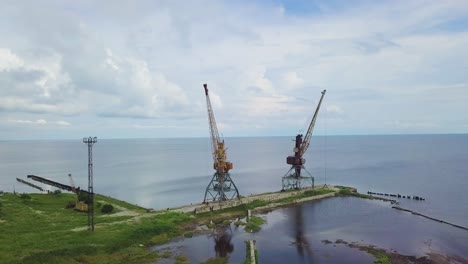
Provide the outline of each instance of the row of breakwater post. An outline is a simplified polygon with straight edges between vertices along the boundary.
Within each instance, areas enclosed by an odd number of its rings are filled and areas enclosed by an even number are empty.
[[[451,225],[451,226],[466,230],[468,231],[468,228],[460,225],[458,225],[439,219],[425,215],[411,210],[397,206],[392,206],[393,209],[396,209],[402,211],[408,212],[413,214],[414,215],[420,216],[431,220],[446,224]]]
[[[374,195],[387,196],[399,198],[410,199],[421,201],[423,201],[426,199],[420,196],[416,196],[396,194],[380,193],[379,193],[368,191],[367,194],[370,195]]]

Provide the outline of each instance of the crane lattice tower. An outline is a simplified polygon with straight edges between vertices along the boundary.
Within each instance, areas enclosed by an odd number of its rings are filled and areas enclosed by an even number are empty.
[[[306,134],[304,138],[302,134],[298,134],[295,139],[294,156],[288,156],[286,160],[291,167],[287,173],[282,177],[282,190],[293,189],[299,189],[303,188],[306,184],[310,184],[314,188],[314,178],[306,169],[304,165],[306,160],[303,157],[307,150],[309,146],[314,127],[323,98],[327,90],[323,90],[321,97],[316,110],[309,126]],[[303,173],[305,170],[305,174]]]
[[[208,115],[213,162],[213,168],[215,171],[211,180],[206,188],[204,199],[204,203],[211,201],[222,201],[239,198],[239,192],[230,175],[229,170],[233,169],[233,164],[227,160],[226,149],[224,141],[220,138],[211,104],[207,86],[207,84],[203,84],[205,91]]]

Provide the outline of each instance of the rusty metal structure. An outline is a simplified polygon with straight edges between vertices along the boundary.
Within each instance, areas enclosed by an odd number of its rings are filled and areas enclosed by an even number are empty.
[[[233,164],[227,160],[226,151],[224,140],[220,138],[209,96],[207,84],[203,84],[206,97],[208,116],[213,162],[213,168],[215,172],[211,180],[206,189],[203,203],[210,201],[223,201],[235,198],[239,198],[239,193],[237,188],[230,176],[229,170],[233,169]]]
[[[80,190],[79,186],[77,189],[75,186],[74,181],[71,174],[68,174],[69,179],[71,188],[72,188],[72,191],[75,195],[75,210],[77,210],[83,212],[87,212],[88,210],[88,203],[87,205],[84,201],[80,201],[79,196]]]
[[[304,166],[306,161],[303,157],[309,147],[311,138],[321,104],[325,94],[327,90],[324,90],[320,93],[322,94],[317,107],[306,134],[304,138],[302,134],[298,134],[295,139],[294,156],[288,156],[286,160],[291,167],[287,173],[282,177],[282,190],[293,189],[301,189],[305,184],[309,184],[314,188],[314,177],[308,172]],[[305,176],[303,172],[307,173]]]
[[[88,230],[90,231],[94,231],[94,202],[93,181],[93,162],[92,149],[94,144],[97,143],[97,137],[89,137],[87,138],[83,138],[83,143],[87,144],[88,148]]]
[[[17,181],[21,183],[25,184],[38,190],[42,192],[46,191],[41,187],[39,186],[24,180],[20,179],[21,178],[16,178]]]
[[[56,188],[67,191],[73,192],[73,190],[72,186],[71,186],[57,182],[51,180],[35,175],[27,175],[27,179],[28,178],[41,183],[56,187]],[[88,193],[85,191],[81,190],[80,191],[78,187],[76,190],[79,191]]]

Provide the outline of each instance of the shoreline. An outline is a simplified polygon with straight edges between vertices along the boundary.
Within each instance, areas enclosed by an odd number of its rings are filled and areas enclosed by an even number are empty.
[[[157,212],[171,211],[185,213],[192,213],[197,214],[216,211],[240,206],[244,204],[248,204],[258,200],[271,203],[269,207],[273,208],[286,205],[302,202],[325,198],[327,197],[334,196],[340,189],[331,186],[329,187],[317,186],[314,188],[309,187],[298,190],[294,190],[271,192],[266,193],[254,194],[236,199],[225,201],[221,201],[209,202],[205,204],[201,203],[180,206],[156,211]],[[312,196],[295,199],[294,198],[298,197],[308,191],[313,191],[315,190],[329,190],[329,194],[322,196]],[[286,198],[293,198],[291,201],[285,202]],[[283,200],[283,203],[273,203],[282,200]],[[260,210],[267,209],[265,208],[257,208]]]
[[[167,258],[167,254],[162,252],[150,252],[149,248],[166,244],[178,238],[187,238],[212,232],[218,227],[235,221],[233,219],[247,217],[247,211],[264,212],[305,202],[339,196],[351,196],[367,199],[375,199],[391,202],[387,199],[382,199],[358,193],[355,188],[340,186],[317,186],[313,188],[257,194],[230,201],[193,204],[160,210],[155,210],[135,205],[107,196],[96,194],[96,201],[112,204],[117,209],[111,214],[96,213],[95,232],[86,231],[86,220],[87,214],[64,208],[66,202],[75,198],[72,194],[30,194],[28,199],[9,193],[0,196],[0,201],[3,205],[0,217],[0,227],[5,235],[5,239],[0,239],[0,258],[10,263],[44,263],[51,259],[57,259],[56,263],[153,263],[160,259]],[[16,243],[11,244],[7,237],[15,237]],[[172,256],[181,259],[185,256]],[[20,247],[16,245],[29,245]],[[84,236],[85,240],[79,239]]]

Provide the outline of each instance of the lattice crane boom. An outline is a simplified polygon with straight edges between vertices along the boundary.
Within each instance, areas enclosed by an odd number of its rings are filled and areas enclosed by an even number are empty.
[[[309,126],[306,134],[302,142],[300,149],[300,155],[303,156],[309,147],[310,141],[313,131],[316,121],[321,105],[323,99],[326,92],[326,90],[324,90],[321,92],[322,94],[316,110]]]
[[[76,189],[73,179],[71,174],[68,174],[69,179],[71,188],[72,188],[72,192],[75,193],[77,192]]]
[[[212,149],[212,153],[214,162],[218,161],[217,160],[217,155],[218,143],[220,140],[219,133],[217,127],[215,118],[211,104],[211,103],[208,91],[207,84],[203,84],[205,92],[208,116],[210,132],[210,136]]]
[[[207,84],[203,84],[206,96],[207,108],[210,131],[210,135],[212,150],[214,174],[205,191],[204,203],[208,203],[208,200],[217,201],[225,201],[236,197],[239,198],[239,191],[230,177],[229,170],[233,168],[233,164],[227,161],[224,141],[220,138],[215,119],[209,95]]]
[[[207,106],[208,115],[210,130],[210,135],[212,148],[213,162],[213,168],[220,173],[224,173],[229,171],[233,167],[232,163],[226,161],[226,151],[224,141],[220,138],[215,119],[213,110],[211,104],[207,84],[204,84]]]
[[[288,156],[286,159],[287,164],[292,165],[290,169],[282,179],[283,190],[294,188],[295,189],[301,189],[303,182],[310,182],[313,188],[314,186],[314,177],[304,168],[305,160],[303,157],[309,146],[311,138],[316,121],[326,90],[324,90],[320,93],[322,94],[320,99],[316,110],[309,126],[306,134],[304,138],[302,134],[298,134],[295,139],[294,156]],[[303,169],[309,176],[302,174]]]

